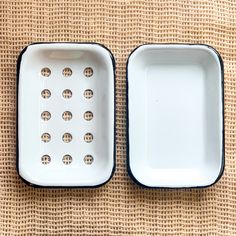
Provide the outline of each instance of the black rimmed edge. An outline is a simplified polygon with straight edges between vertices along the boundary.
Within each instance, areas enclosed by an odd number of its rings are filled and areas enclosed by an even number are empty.
[[[24,48],[22,50],[19,55],[17,60],[16,71],[17,77],[16,75],[17,81],[17,94],[16,115],[16,169],[19,176],[23,182],[30,186],[37,188],[97,188],[102,186],[109,182],[113,176],[116,168],[116,66],[115,59],[110,49],[109,49],[105,46],[103,44],[92,42],[36,42],[30,44]],[[113,68],[114,86],[114,131],[113,162],[114,164],[111,173],[110,177],[104,182],[100,184],[91,186],[49,186],[39,185],[31,183],[22,177],[19,172],[19,150],[18,123],[18,111],[19,107],[18,106],[19,80],[20,68],[22,57],[25,52],[29,46],[36,45],[38,44],[82,44],[93,45],[97,45],[105,49],[109,53]]]
[[[209,45],[205,44],[193,44],[171,43],[166,43],[160,44],[156,43],[153,43],[149,44],[143,44],[138,46],[132,50],[128,57],[126,64],[126,125],[126,155],[127,167],[127,171],[131,179],[138,185],[144,188],[151,189],[168,189],[172,190],[177,189],[198,189],[210,187],[218,182],[222,176],[224,172],[225,164],[225,130],[224,119],[225,121],[224,114],[224,67],[223,60],[219,53],[216,49]],[[129,60],[132,54],[139,48],[143,46],[147,46],[149,45],[164,45],[168,46],[169,45],[198,46],[202,46],[206,47],[214,52],[217,56],[220,64],[221,70],[221,86],[222,94],[221,92],[222,110],[222,149],[221,164],[221,168],[218,176],[214,182],[208,185],[201,186],[181,187],[164,187],[152,186],[148,186],[138,181],[133,174],[131,169],[130,166],[130,161],[129,140],[129,103],[128,105],[129,97],[129,87],[128,74]]]

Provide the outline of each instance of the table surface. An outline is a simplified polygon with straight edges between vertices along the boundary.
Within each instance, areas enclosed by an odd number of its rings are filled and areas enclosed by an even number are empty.
[[[0,0],[0,235],[182,235],[236,235],[236,130],[236,2],[232,0],[149,0],[79,0],[25,0],[21,1],[7,0]],[[35,189],[26,185],[19,178],[16,171],[16,61],[21,49],[30,43],[40,41],[98,42],[106,45],[113,53],[116,60],[116,68],[117,160],[117,168],[114,176],[108,184],[98,189]],[[209,189],[175,190],[155,190],[143,189],[134,184],[127,175],[126,162],[126,62],[129,53],[137,46],[145,43],[202,43],[211,45],[219,51],[224,61],[225,71],[225,130],[226,148],[225,152],[226,164],[224,175],[218,183]]]

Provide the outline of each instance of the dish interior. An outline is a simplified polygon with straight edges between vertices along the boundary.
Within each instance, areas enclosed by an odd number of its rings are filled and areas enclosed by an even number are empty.
[[[18,97],[18,149],[19,153],[18,162],[19,174],[30,183],[42,186],[95,186],[104,183],[110,178],[114,165],[114,75],[113,64],[110,53],[104,48],[95,44],[42,44],[30,45],[23,54],[20,63]]]
[[[212,184],[218,177],[223,165],[222,160],[223,127],[222,122],[222,83],[221,66],[217,54],[211,49],[205,46],[166,46],[149,45],[138,48],[130,57],[128,62],[129,132],[129,167],[132,174],[135,179],[142,184],[151,187],[187,187],[206,186]]]

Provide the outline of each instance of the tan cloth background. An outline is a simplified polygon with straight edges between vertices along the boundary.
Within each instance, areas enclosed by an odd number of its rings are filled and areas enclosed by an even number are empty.
[[[228,0],[110,0],[81,0],[0,0],[0,235],[223,235],[236,235],[236,113],[236,0]],[[18,178],[15,167],[16,153],[15,133],[16,129],[16,60],[20,50],[29,43],[39,41],[92,41],[104,44],[112,50],[116,59],[117,67],[117,170],[111,181],[102,188],[89,190],[73,189],[35,189],[26,185]],[[226,169],[223,177],[216,185],[208,189],[167,191],[169,190],[144,190],[134,184],[127,175],[126,166],[126,148],[125,69],[126,59],[133,48],[140,44],[149,42],[164,43],[206,43],[215,47],[222,55],[225,67],[225,107],[226,151]]]

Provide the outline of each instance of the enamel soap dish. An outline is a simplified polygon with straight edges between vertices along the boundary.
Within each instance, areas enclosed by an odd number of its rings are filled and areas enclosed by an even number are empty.
[[[114,86],[115,71],[113,57],[109,50],[102,45],[91,43],[40,43],[30,45],[23,50],[19,56],[17,68],[18,86],[18,144],[17,169],[19,174],[24,181],[34,186],[51,187],[97,187],[107,182],[113,174],[115,166],[115,132],[114,103],[115,99]]]
[[[224,107],[223,84],[223,65],[221,57],[213,48],[206,45],[156,44],[139,46],[130,54],[127,64],[127,115],[128,125],[127,129],[128,141],[128,173],[137,184],[147,187],[156,188],[178,188],[207,187],[217,182],[223,173],[224,163]]]

